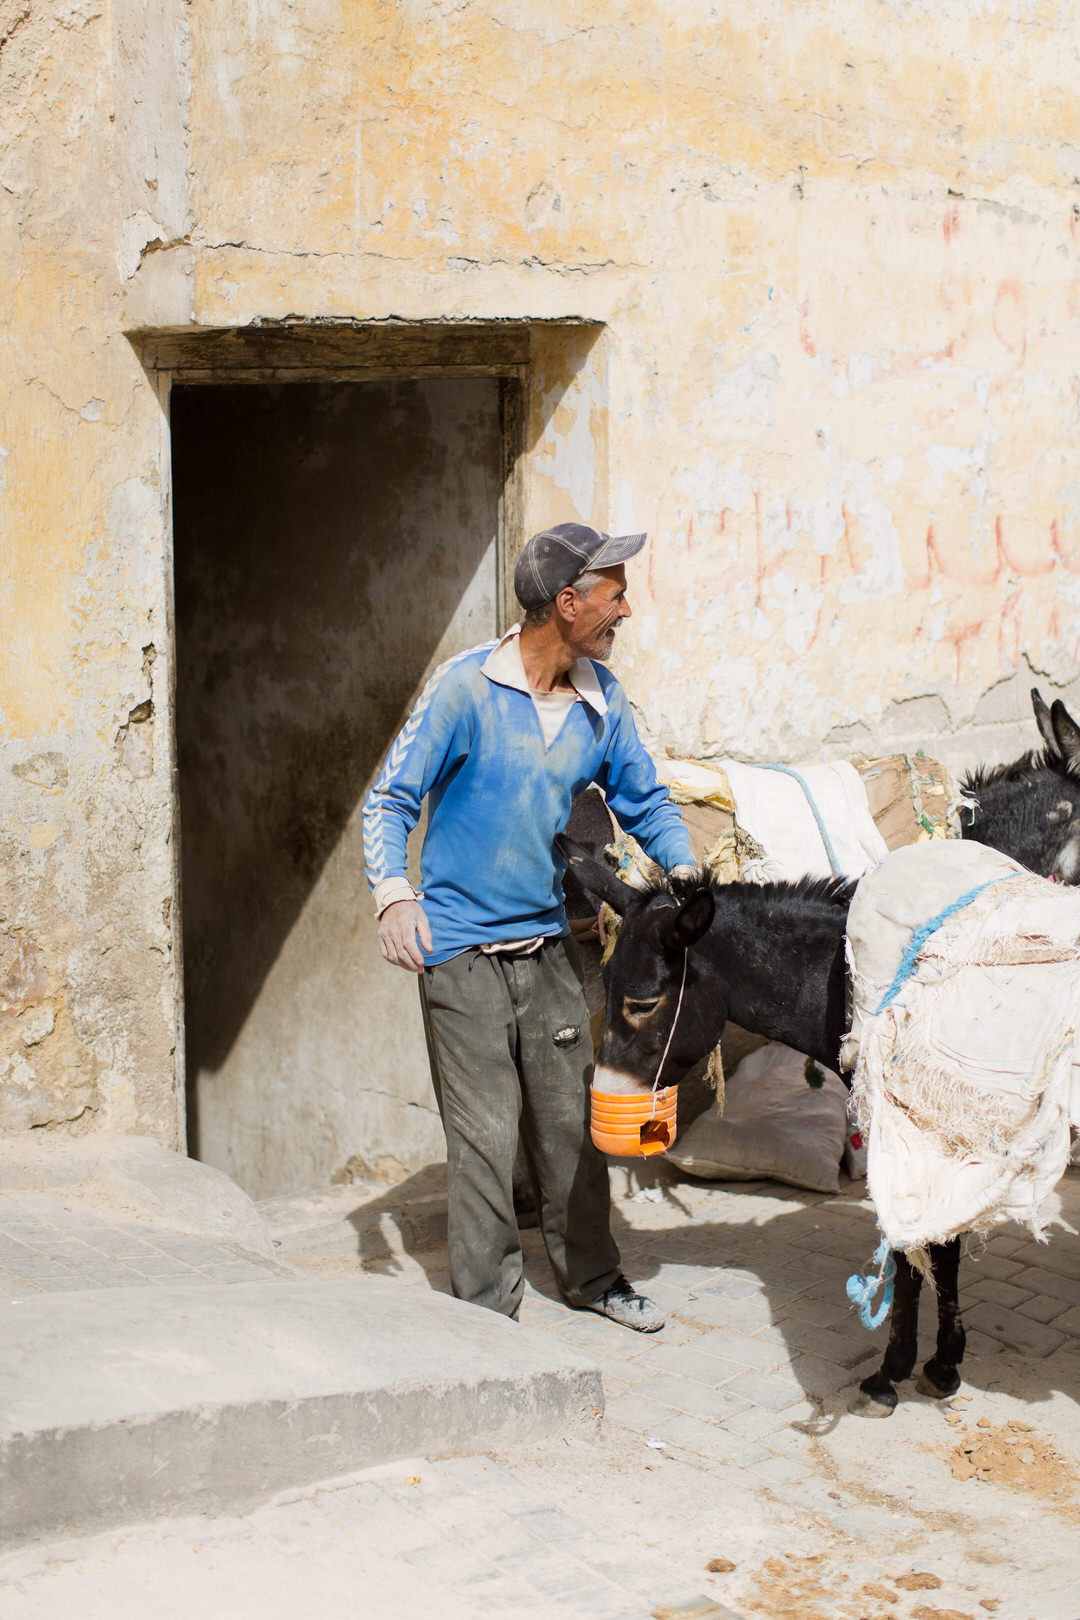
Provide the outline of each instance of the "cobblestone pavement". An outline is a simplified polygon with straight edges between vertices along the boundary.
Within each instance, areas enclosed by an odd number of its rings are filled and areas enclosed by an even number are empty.
[[[673,1478],[675,1464],[695,1472],[694,1502],[723,1504],[743,1529],[711,1538],[661,1501],[653,1540],[700,1572],[716,1553],[736,1558],[738,1568],[708,1585],[740,1612],[793,1617],[1002,1615],[1012,1620],[1078,1620],[1080,1604],[1072,1589],[1080,1542],[1080,1176],[1071,1171],[1059,1189],[1060,1223],[1045,1246],[1011,1226],[970,1247],[960,1275],[968,1339],[961,1394],[946,1404],[921,1396],[910,1380],[892,1419],[873,1423],[847,1410],[858,1381],[881,1362],[886,1330],[867,1334],[847,1303],[845,1284],[852,1271],[865,1269],[879,1237],[863,1185],[846,1183],[840,1195],[814,1195],[771,1184],[695,1185],[660,1166],[636,1172],[615,1168],[615,1225],[627,1274],[668,1312],[667,1326],[655,1336],[634,1335],[589,1313],[571,1313],[556,1299],[538,1232],[523,1233],[528,1284],[521,1320],[579,1348],[600,1362],[607,1400],[604,1441],[622,1460],[614,1471],[599,1466],[590,1479],[591,1515],[602,1497],[597,1478],[610,1479],[608,1518],[622,1516],[620,1469],[642,1489]],[[370,1197],[376,1221],[354,1210],[351,1260],[426,1287],[448,1288],[444,1250],[433,1244],[409,1252],[408,1233],[433,1225],[406,1216],[407,1186]],[[560,1470],[551,1452],[532,1470],[521,1455],[512,1459],[515,1475],[550,1485]],[[920,1365],[932,1352],[936,1325],[933,1294],[926,1290],[920,1332]],[[776,1565],[777,1547],[800,1547],[808,1562],[802,1583]],[[307,1254],[285,1245],[291,1259],[332,1272],[347,1261]],[[888,1578],[926,1576],[925,1586],[889,1588]],[[856,1597],[855,1572],[879,1592]]]
[[[135,1616],[151,1601],[159,1620],[198,1612],[202,1620],[277,1620],[317,1613],[327,1620],[389,1620],[572,1616],[758,1616],[784,1620],[1078,1620],[1075,1573],[1080,1561],[1080,1238],[1058,1226],[1046,1247],[1003,1228],[961,1270],[970,1344],[960,1396],[940,1404],[903,1385],[898,1413],[881,1423],[848,1414],[851,1388],[880,1355],[884,1332],[867,1335],[847,1307],[843,1283],[875,1247],[874,1217],[855,1186],[836,1197],[803,1194],[771,1184],[711,1188],[659,1176],[651,1187],[617,1169],[616,1225],[627,1273],[670,1313],[661,1334],[638,1336],[588,1313],[569,1312],[554,1298],[538,1233],[525,1233],[528,1284],[522,1320],[584,1350],[601,1364],[608,1404],[601,1428],[495,1456],[400,1464],[280,1500],[235,1519],[177,1521],[0,1560],[0,1613],[8,1620]],[[423,1184],[432,1208],[421,1219],[409,1188],[336,1188],[323,1196],[316,1241],[280,1206],[271,1210],[287,1261],[332,1276],[362,1267],[398,1276],[408,1286],[446,1288],[445,1250],[434,1238],[439,1197]],[[1080,1176],[1063,1182],[1063,1216],[1080,1225]],[[932,1298],[924,1304],[923,1355],[933,1345]]]
[[[261,1280],[271,1275],[294,1276],[293,1271],[237,1244],[223,1240],[214,1241],[176,1231],[157,1222],[112,1220],[82,1201],[43,1193],[0,1193],[0,1297],[15,1302],[48,1293],[215,1282],[226,1283]]]

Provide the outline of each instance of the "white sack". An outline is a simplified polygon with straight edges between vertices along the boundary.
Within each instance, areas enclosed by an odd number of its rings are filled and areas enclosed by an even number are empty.
[[[1006,856],[972,842],[934,842],[900,848],[859,884],[849,915],[847,957],[853,978],[853,1019],[842,1057],[847,1068],[858,1059],[853,1089],[868,1148],[868,1185],[883,1233],[894,1248],[912,1249],[1011,1219],[1042,1231],[1041,1206],[1067,1166],[1071,1119],[1077,1119],[1073,1068],[1080,1017],[1080,892],[1034,876]],[[976,890],[980,891],[929,933],[906,975],[904,957],[921,929]]]
[[[838,1167],[845,1144],[847,1091],[841,1080],[828,1070],[817,1069],[826,1077],[822,1088],[812,1089],[805,1078],[808,1058],[779,1043],[769,1043],[748,1054],[726,1079],[723,1114],[715,1103],[678,1137],[667,1157],[684,1171],[707,1180],[772,1179],[816,1192],[838,1191]]]
[[[859,877],[884,858],[888,850],[870,815],[864,784],[848,762],[801,765],[795,768],[814,801],[829,838],[839,871],[835,874],[814,812],[800,781],[782,770],[741,764],[726,759],[720,762],[733,793],[737,823],[767,852],[760,870],[748,875],[759,881],[801,878],[806,875]]]

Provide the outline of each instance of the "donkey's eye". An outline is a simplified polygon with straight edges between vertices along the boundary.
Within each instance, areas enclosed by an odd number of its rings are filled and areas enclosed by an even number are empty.
[[[624,998],[622,1008],[624,1019],[633,1027],[638,1027],[648,1019],[660,1004],[661,996],[647,999]]]

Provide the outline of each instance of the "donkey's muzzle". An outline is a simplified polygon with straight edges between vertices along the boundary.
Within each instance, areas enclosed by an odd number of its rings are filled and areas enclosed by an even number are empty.
[[[606,1154],[621,1157],[650,1156],[667,1152],[676,1140],[676,1111],[678,1087],[672,1086],[655,1091],[640,1091],[627,1094],[602,1092],[591,1086],[591,1136],[596,1147]]]

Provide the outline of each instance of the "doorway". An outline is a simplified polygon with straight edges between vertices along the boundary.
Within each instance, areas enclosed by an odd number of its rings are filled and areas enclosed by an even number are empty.
[[[442,1137],[429,1083],[415,981],[381,961],[363,867],[359,813],[382,759],[430,672],[449,655],[494,636],[498,618],[500,505],[506,464],[499,377],[490,375],[378,381],[175,383],[171,395],[175,582],[176,716],[190,1153],[226,1171],[256,1198],[326,1184],[350,1159],[372,1169],[381,1155],[409,1170],[443,1154]]]

